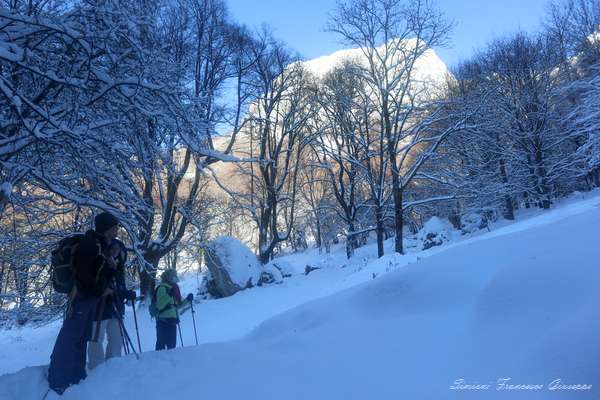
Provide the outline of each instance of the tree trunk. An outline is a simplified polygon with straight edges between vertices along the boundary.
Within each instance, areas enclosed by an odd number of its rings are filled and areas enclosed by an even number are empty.
[[[20,325],[24,325],[28,320],[30,312],[30,304],[27,298],[28,291],[29,275],[29,268],[24,266],[15,266],[14,268],[15,284],[18,296],[17,323]]]
[[[378,258],[383,257],[384,253],[384,239],[383,216],[383,211],[379,204],[376,208],[376,228],[377,238]]]
[[[534,171],[535,175],[537,190],[541,198],[541,208],[545,209],[549,209],[551,205],[550,195],[550,191],[548,183],[546,168],[545,169],[543,155],[541,149],[538,147],[536,150],[534,155],[535,165]]]
[[[352,257],[357,246],[356,241],[356,236],[354,233],[355,228],[353,223],[350,223],[348,228],[349,234],[346,241],[346,255],[348,260]]]
[[[321,251],[322,243],[321,232],[321,228],[319,219],[317,219],[316,222],[316,245]]]
[[[506,194],[505,197],[505,204],[504,217],[508,220],[514,220],[514,209],[512,200],[510,195]],[[506,185],[508,184],[508,178],[506,170],[505,162],[502,157],[499,161],[500,176],[503,183]]]
[[[140,293],[143,299],[151,299],[153,295],[156,283],[156,279],[157,271],[159,263],[161,257],[155,253],[151,252],[145,254],[145,261],[151,265],[152,265],[152,270],[150,271],[146,269],[142,270],[139,270],[140,284]]]
[[[268,240],[268,222],[259,227],[259,260],[262,265],[267,264],[270,260],[272,251],[272,247]]]
[[[402,201],[403,195],[402,190],[400,187],[398,174],[393,172],[393,187],[394,201],[395,223],[395,252],[400,254],[404,254],[403,247],[403,210]]]
[[[593,178],[595,186],[598,187],[600,186],[600,169],[596,169],[593,174]]]
[[[263,265],[267,264],[270,260],[271,262],[271,257],[272,251],[264,251],[266,252],[261,251],[259,255],[259,262]]]
[[[510,196],[506,194],[505,199],[505,208],[504,217],[508,220],[513,220],[515,219],[514,214],[514,208],[512,200]]]

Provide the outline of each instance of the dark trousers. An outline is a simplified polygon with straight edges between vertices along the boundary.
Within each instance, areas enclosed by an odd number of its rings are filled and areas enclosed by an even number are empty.
[[[176,347],[177,325],[176,320],[163,320],[157,319],[156,324],[157,337],[155,349],[156,350],[172,349]]]
[[[52,354],[48,371],[48,380],[50,388],[54,389],[63,390],[73,384],[77,384],[80,380],[85,379],[87,375],[85,370],[87,342],[91,337],[92,331],[92,325],[95,318],[99,299],[96,297],[77,297],[73,301],[56,340]]]

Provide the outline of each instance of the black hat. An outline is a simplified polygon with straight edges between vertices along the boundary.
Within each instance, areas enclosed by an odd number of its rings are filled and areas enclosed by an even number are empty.
[[[95,228],[98,233],[103,233],[115,226],[119,224],[119,220],[112,214],[108,212],[104,212],[99,214],[95,217]]]

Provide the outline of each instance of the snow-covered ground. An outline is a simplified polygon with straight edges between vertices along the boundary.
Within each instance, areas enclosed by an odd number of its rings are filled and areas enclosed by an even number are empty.
[[[323,268],[307,275],[297,274],[280,284],[246,290],[226,299],[204,301],[195,306],[200,346],[195,346],[190,313],[183,316],[184,348],[152,353],[155,331],[146,310],[138,311],[144,353],[138,362],[133,356],[112,360],[92,372],[84,383],[68,390],[62,398],[73,399],[139,398],[145,400],[171,398],[256,399],[442,399],[457,398],[600,399],[600,194],[576,195],[549,212],[533,211],[520,215],[517,223],[500,222],[488,233],[482,231],[429,250],[403,256],[392,254],[376,260],[374,245],[359,249],[353,260],[346,261],[342,247],[327,256],[312,250],[281,259],[301,273],[307,264]],[[48,326],[0,331],[0,374],[0,399],[41,399],[47,388],[41,367],[21,368],[47,364],[60,322]],[[558,378],[562,384],[593,385],[587,390],[550,390]],[[498,379],[511,379],[506,384],[543,385],[542,389],[509,389],[498,385]],[[194,290],[198,280],[192,277],[182,283],[182,293]],[[126,320],[130,333],[135,333],[130,312]],[[482,387],[466,389],[460,381]]]

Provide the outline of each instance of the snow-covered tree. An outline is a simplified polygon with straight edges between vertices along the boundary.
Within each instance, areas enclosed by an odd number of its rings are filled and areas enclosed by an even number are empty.
[[[455,128],[449,126],[446,130],[438,131],[432,128],[437,122],[437,113],[430,103],[438,97],[429,69],[436,68],[436,61],[431,49],[446,43],[451,26],[431,2],[423,0],[404,1],[394,0],[350,0],[340,2],[328,25],[328,30],[339,34],[345,42],[359,48],[363,54],[364,63],[359,63],[359,72],[368,87],[369,98],[373,103],[377,116],[381,147],[385,149],[386,159],[391,176],[392,196],[394,208],[395,252],[403,253],[403,198],[405,189],[409,186],[423,164],[435,151],[440,144]]]
[[[370,164],[376,159],[374,146],[369,146],[369,126],[373,119],[369,104],[361,100],[367,100],[364,82],[354,72],[356,65],[347,59],[326,75],[321,82],[319,101],[320,108],[319,121],[323,133],[315,138],[315,155],[320,169],[325,170],[325,177],[337,204],[336,208],[340,217],[346,224],[346,254],[349,259],[358,245],[357,235],[378,226],[377,230],[381,249],[382,251],[383,229],[382,217],[378,219],[380,224],[361,221],[361,211],[374,205],[380,210],[385,198],[385,185],[373,175],[384,177],[385,171],[384,152],[378,152],[380,163]]]
[[[250,106],[247,116],[247,121],[239,139],[243,146],[236,152],[243,158],[251,162],[239,164],[238,175],[243,187],[239,188],[230,187],[225,183],[219,183],[243,212],[247,214],[256,225],[258,232],[258,258],[263,264],[269,262],[278,245],[288,240],[291,234],[296,215],[297,181],[303,152],[309,142],[309,134],[307,124],[313,113],[311,100],[314,90],[310,89],[309,77],[303,67],[285,46],[274,39],[269,32],[263,32],[260,42],[254,48],[256,62],[251,70],[254,75],[255,100]]]

